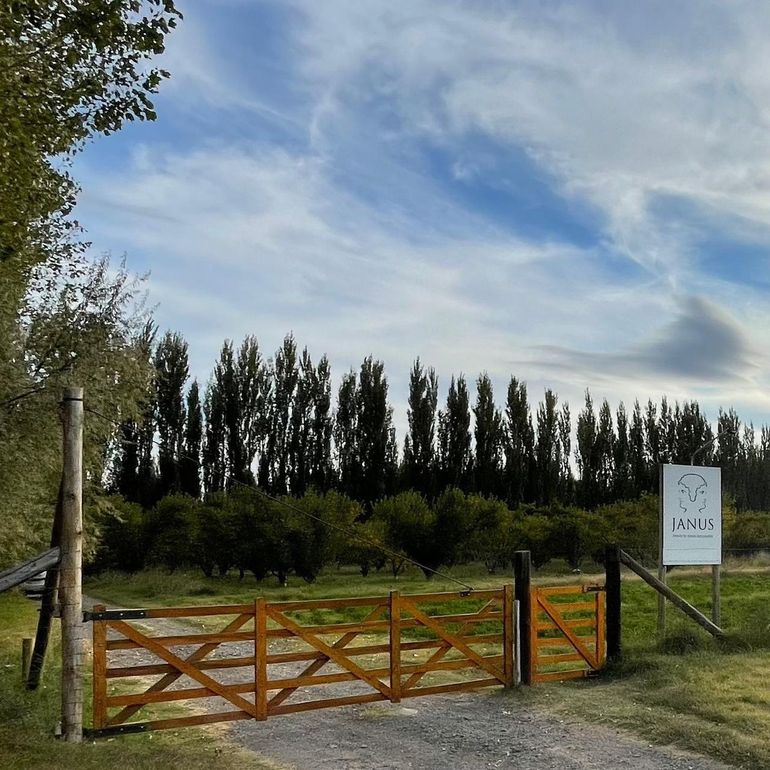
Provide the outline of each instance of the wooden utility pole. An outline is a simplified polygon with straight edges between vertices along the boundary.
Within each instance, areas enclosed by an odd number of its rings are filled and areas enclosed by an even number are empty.
[[[63,457],[61,555],[59,593],[62,635],[62,735],[67,742],[82,742],[83,676],[82,559],[83,524],[82,503],[83,397],[83,388],[69,388],[64,391],[63,404]]]

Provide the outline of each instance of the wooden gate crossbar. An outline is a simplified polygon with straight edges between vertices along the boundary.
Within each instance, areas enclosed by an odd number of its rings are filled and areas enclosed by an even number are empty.
[[[531,595],[530,641],[533,659],[532,682],[541,682],[586,677],[604,667],[606,657],[605,642],[605,599],[604,588],[600,586],[561,586],[532,588]],[[578,666],[565,666],[576,662]]]
[[[262,720],[271,716],[333,706],[390,700],[513,683],[513,595],[511,585],[502,589],[470,593],[441,593],[403,596],[393,591],[389,597],[341,599],[300,602],[267,602],[260,598],[252,605],[125,611],[110,611],[99,605],[89,614],[93,624],[93,653],[94,735],[161,729],[248,718]],[[221,631],[153,636],[131,624],[134,620],[235,615]],[[232,710],[181,717],[153,718],[143,722],[130,721],[140,710],[169,703],[212,697],[222,698]],[[303,624],[303,612],[357,608],[363,615],[361,621]],[[307,698],[308,688],[332,686],[354,681],[367,688],[365,692],[297,701],[295,695]],[[107,693],[108,680],[159,676],[141,692]],[[137,665],[108,665],[108,655],[139,649],[154,659]],[[480,678],[438,683],[423,681],[428,674],[480,671]],[[290,640],[304,649],[269,650],[268,640]],[[273,665],[304,664],[299,670],[270,677]],[[235,655],[223,657],[224,645],[241,644]],[[481,607],[457,609],[464,604],[481,602]],[[224,681],[213,676],[216,671],[224,672]],[[193,686],[179,687],[180,680],[191,682]],[[416,635],[429,634],[429,639],[412,638]],[[334,670],[321,672],[329,664]]]

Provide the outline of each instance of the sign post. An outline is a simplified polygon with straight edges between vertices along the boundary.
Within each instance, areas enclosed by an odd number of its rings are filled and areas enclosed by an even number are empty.
[[[715,624],[720,625],[719,577],[722,554],[721,468],[689,465],[676,465],[668,464],[662,466],[661,482],[660,553],[660,571],[665,574],[665,566],[712,565],[712,617]],[[661,616],[659,608],[659,630],[665,630],[665,615]]]

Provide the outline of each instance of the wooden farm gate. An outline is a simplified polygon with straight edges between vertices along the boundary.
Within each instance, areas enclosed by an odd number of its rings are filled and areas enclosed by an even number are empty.
[[[109,610],[99,605],[86,617],[93,622],[93,736],[107,735],[245,719],[265,720],[269,717],[328,707],[386,701],[500,685],[512,686],[514,678],[514,627],[512,586],[501,589],[456,593],[438,593],[406,596],[394,591],[387,597],[270,602],[260,599],[245,605],[129,610]],[[164,633],[162,619],[189,619],[203,627],[199,633]],[[168,703],[213,698],[195,714],[184,716],[168,712]],[[162,626],[150,631],[154,621]]]
[[[605,630],[606,624],[604,586],[576,586],[532,587],[531,592],[530,642],[532,660],[532,682],[542,682],[587,677],[602,669],[606,660]]]

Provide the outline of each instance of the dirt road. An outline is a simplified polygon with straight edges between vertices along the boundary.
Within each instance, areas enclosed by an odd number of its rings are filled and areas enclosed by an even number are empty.
[[[234,740],[281,765],[298,770],[471,770],[493,768],[523,770],[705,770],[723,770],[726,766],[709,759],[649,745],[634,738],[596,726],[564,721],[525,705],[517,697],[498,691],[484,691],[458,696],[437,696],[412,699],[404,705],[376,705],[326,710],[278,717],[263,723],[241,722],[232,727]]]

